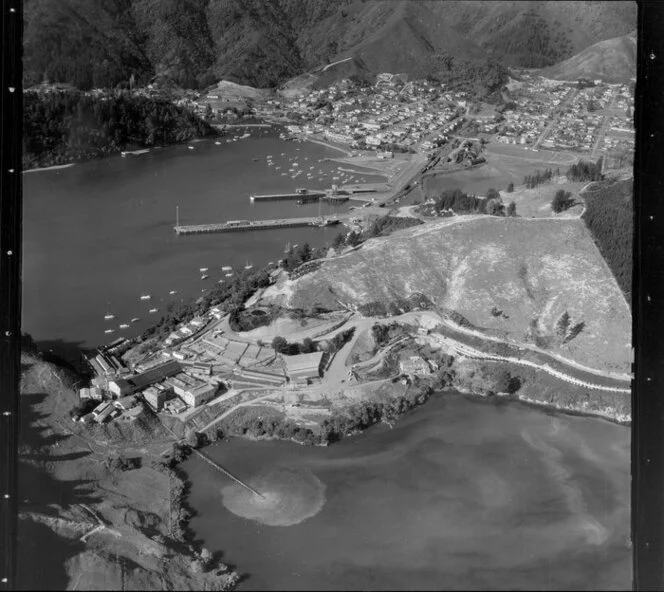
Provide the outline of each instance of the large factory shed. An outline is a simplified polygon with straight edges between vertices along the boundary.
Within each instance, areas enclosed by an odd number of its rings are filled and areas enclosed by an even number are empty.
[[[313,352],[315,353],[304,354],[293,356],[283,356],[285,362],[288,375],[292,383],[301,385],[306,384],[313,379],[319,378],[321,374],[321,364],[323,352]]]

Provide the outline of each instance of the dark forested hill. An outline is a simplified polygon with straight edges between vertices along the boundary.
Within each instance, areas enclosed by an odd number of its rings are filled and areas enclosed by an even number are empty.
[[[117,91],[116,96],[102,97],[89,96],[77,90],[47,93],[25,92],[24,97],[23,169],[56,165],[117,153],[129,147],[148,147],[185,141],[197,137],[216,134],[213,128],[188,111],[174,105],[168,100],[154,100]]]
[[[81,88],[114,86],[128,81],[132,73],[139,84],[162,75],[185,87],[202,87],[222,78],[259,87],[275,86],[292,77],[343,58],[354,57],[371,73],[383,71],[416,73],[432,55],[442,54],[466,60],[483,60],[488,56],[511,66],[542,67],[557,63],[600,41],[629,33],[636,27],[636,4],[632,2],[563,1],[501,2],[478,0],[413,1],[399,0],[25,0],[25,82],[27,87],[46,78],[53,82],[70,82]]]
[[[583,196],[586,206],[583,218],[602,254],[607,262],[627,300],[631,303],[632,276],[633,270],[633,232],[634,228],[633,219],[633,179],[618,181],[603,181],[596,184],[587,192]]]

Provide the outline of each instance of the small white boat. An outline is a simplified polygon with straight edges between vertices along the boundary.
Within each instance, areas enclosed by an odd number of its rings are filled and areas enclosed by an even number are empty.
[[[221,142],[219,141],[215,141],[215,145],[221,145]]]
[[[155,314],[154,313],[158,312],[158,308],[153,308],[149,310],[150,315],[151,314]]]
[[[115,315],[110,313],[108,315],[107,313],[104,317],[105,320],[111,320],[115,318]]]
[[[220,284],[224,283],[224,281],[225,280],[221,279],[216,282]]]
[[[222,271],[232,271],[232,267],[230,266],[224,266],[220,269],[222,269]]]
[[[151,299],[151,295],[141,295],[140,298],[140,300],[149,300]]]
[[[202,273],[208,271],[208,268],[206,267],[202,268],[201,268],[198,270]]]
[[[106,335],[107,334],[110,334],[115,332],[114,329],[108,329],[104,331]]]
[[[194,146],[190,145],[188,147],[189,150],[194,150]]]
[[[176,290],[172,290],[168,293],[171,295],[177,294],[177,291]]]
[[[245,270],[249,270],[253,268],[253,265],[248,263],[248,261],[244,268]]]
[[[141,319],[137,317],[135,317],[131,319],[131,323],[135,323],[139,321]]]
[[[205,274],[204,273],[201,277],[201,280],[204,280],[209,278],[209,276]]]
[[[226,272],[225,277],[232,277],[233,275],[233,273],[227,273]]]
[[[119,327],[121,329],[125,329],[129,327],[129,324],[120,324]]]

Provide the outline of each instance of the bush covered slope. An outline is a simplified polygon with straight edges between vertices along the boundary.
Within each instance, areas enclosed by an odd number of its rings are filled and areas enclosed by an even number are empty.
[[[564,60],[594,43],[631,32],[636,27],[636,7],[634,2],[492,2],[461,0],[438,2],[395,0],[274,0],[268,3],[260,0],[25,0],[25,86],[44,80],[70,82],[80,88],[115,86],[134,75],[139,84],[164,75],[182,86],[203,88],[222,78],[261,87],[276,86],[301,73],[345,57],[354,57],[374,74],[383,71],[416,73],[431,55],[444,54],[467,60],[483,60],[488,56],[509,65],[540,68]]]

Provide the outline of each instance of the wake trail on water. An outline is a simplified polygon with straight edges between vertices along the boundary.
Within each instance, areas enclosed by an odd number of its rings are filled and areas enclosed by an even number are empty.
[[[314,516],[321,511],[325,503],[325,484],[308,469],[279,466],[267,468],[248,480],[248,484],[261,494],[259,497],[236,483],[221,488],[222,504],[233,514],[271,526],[291,526]]]

